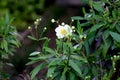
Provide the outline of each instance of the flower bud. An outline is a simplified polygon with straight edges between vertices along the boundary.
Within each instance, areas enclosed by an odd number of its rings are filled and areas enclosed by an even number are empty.
[[[64,26],[65,24],[66,23],[62,22],[61,25]]]
[[[55,19],[51,19],[51,22],[54,23],[55,21]]]

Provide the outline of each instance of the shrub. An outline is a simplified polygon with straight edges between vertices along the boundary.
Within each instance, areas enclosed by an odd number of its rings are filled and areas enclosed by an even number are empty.
[[[58,24],[59,22],[52,19],[52,22],[56,22],[59,26],[55,29],[57,37],[56,41],[56,45],[57,45],[56,49],[52,49],[48,47],[48,45],[49,39],[36,36],[29,36],[29,38],[38,42],[41,49],[40,51],[36,51],[30,54],[30,58],[28,59],[32,60],[27,64],[32,64],[39,61],[42,61],[42,63],[35,67],[31,73],[31,78],[33,79],[38,72],[45,67],[49,68],[48,69],[46,76],[46,80],[94,80],[92,79],[99,80],[111,80],[115,79],[115,80],[119,79],[119,63],[120,55],[119,57],[120,51],[120,45],[119,47],[120,41],[120,14],[119,9],[120,11],[120,5],[119,7],[120,1],[118,0],[113,1],[111,0],[103,0],[99,1],[87,0],[85,1],[88,2],[90,6],[90,11],[87,13],[84,7],[83,9],[84,17],[76,16],[72,17],[72,22],[77,23],[73,27],[70,23],[69,25],[64,23],[60,24]],[[40,43],[42,39],[43,41],[44,39],[44,43],[42,47]],[[39,25],[35,24],[35,27]],[[39,20],[36,20],[36,24],[37,22]],[[38,27],[36,27],[36,32]],[[29,29],[32,31],[31,27]]]

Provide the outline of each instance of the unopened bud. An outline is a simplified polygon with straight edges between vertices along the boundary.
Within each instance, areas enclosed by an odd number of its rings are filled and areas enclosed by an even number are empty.
[[[36,25],[38,25],[38,22],[36,21],[33,23]]]
[[[66,23],[62,22],[61,25],[64,26],[65,24]]]
[[[45,28],[44,26],[44,30],[47,30],[46,26]]]
[[[83,37],[83,35],[80,35],[80,39],[84,38]]]
[[[28,26],[28,29],[31,30],[31,26]]]
[[[73,22],[74,22],[73,18],[72,21]]]
[[[55,21],[55,19],[51,19],[51,22],[54,23]]]
[[[72,26],[72,29],[75,29],[75,26]]]

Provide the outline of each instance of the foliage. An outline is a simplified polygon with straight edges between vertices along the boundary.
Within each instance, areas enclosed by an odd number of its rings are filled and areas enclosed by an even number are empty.
[[[22,29],[26,29],[27,24],[32,22],[32,21],[38,17],[39,17],[42,12],[44,8],[44,4],[45,0],[14,0],[16,1],[12,0],[5,0],[7,1],[1,0],[0,3],[0,16],[4,15],[7,11],[8,12],[10,16],[14,16],[15,18],[15,20],[13,24],[16,25],[17,29],[22,30]]]
[[[76,16],[71,18],[75,21],[73,22],[76,23],[75,28],[70,24],[70,26],[73,30],[72,35],[66,36],[59,39],[56,39],[56,49],[52,49],[48,47],[49,40],[48,38],[44,38],[37,36],[32,35],[28,37],[38,42],[40,47],[40,51],[36,51],[32,53],[31,54],[29,59],[32,60],[27,64],[32,64],[39,61],[43,62],[36,67],[35,67],[31,73],[31,78],[33,79],[38,72],[42,69],[46,67],[48,68],[47,74],[46,77],[47,80],[94,80],[92,79],[99,80],[115,80],[119,79],[119,69],[120,55],[119,57],[120,51],[120,45],[119,47],[120,41],[120,11],[119,13],[120,7],[120,1],[118,0],[113,1],[111,0],[106,0],[96,1],[96,2],[92,0],[84,0],[89,3],[90,7],[90,11],[87,13],[84,7],[83,9],[84,17]],[[41,40],[45,41],[44,42],[42,48],[41,45]],[[59,23],[58,21],[54,21],[54,22]],[[31,31],[34,29],[29,28]],[[65,23],[61,26],[66,25]],[[37,25],[35,23],[35,26],[39,26]],[[118,74],[116,75],[114,77],[114,74]],[[37,31],[37,27],[35,29]]]
[[[17,46],[18,48],[20,44],[17,38],[19,36],[16,30],[16,28],[10,25],[13,20],[14,19],[9,19],[8,13],[7,15],[6,13],[5,17],[1,17],[0,20],[0,59],[1,69],[3,67],[4,69],[5,59],[9,59],[8,58],[9,55],[13,55],[14,51],[15,53],[15,49]],[[0,73],[0,77],[2,73],[2,72],[1,70]]]

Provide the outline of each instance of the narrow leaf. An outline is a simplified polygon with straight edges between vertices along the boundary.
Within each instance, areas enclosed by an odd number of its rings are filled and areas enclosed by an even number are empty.
[[[79,16],[70,17],[74,20],[86,20],[82,17]]]
[[[29,39],[34,40],[38,40],[36,38],[32,36],[28,36]]]
[[[100,22],[102,23],[100,23],[93,25],[91,29],[90,28],[90,32],[96,31],[98,29],[104,25],[104,23]]]
[[[31,73],[31,79],[33,79],[39,71],[45,67],[47,65],[45,63],[41,63],[41,64],[34,68]]]
[[[120,42],[120,34],[119,34],[115,32],[112,32],[111,30],[110,34],[114,40],[117,40],[115,41]]]
[[[32,53],[31,52],[30,56],[34,56],[40,54],[40,52],[36,51]]]
[[[69,62],[69,67],[70,65],[72,69],[76,71],[79,75],[81,78],[82,76],[82,74],[80,69],[78,65],[71,60]]]
[[[54,73],[55,67],[49,67],[47,73],[47,77],[51,77],[49,76],[52,75]]]

